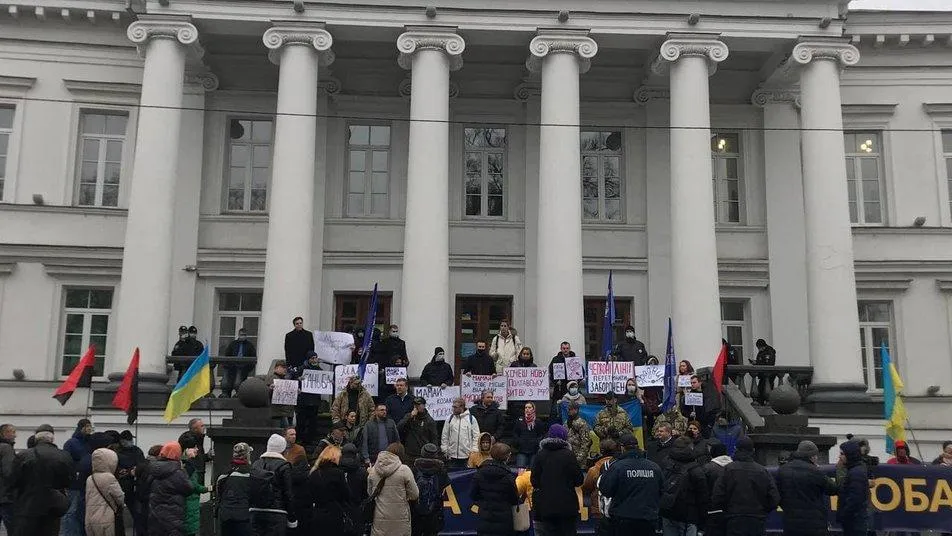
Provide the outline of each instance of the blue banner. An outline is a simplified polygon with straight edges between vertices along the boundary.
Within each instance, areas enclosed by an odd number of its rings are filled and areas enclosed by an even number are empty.
[[[952,469],[936,466],[908,466],[882,465],[871,469],[871,480],[873,485],[874,531],[916,531],[931,530],[948,531],[952,525]],[[445,525],[442,535],[476,535],[477,511],[470,498],[470,489],[475,470],[467,470],[450,474],[451,480],[445,504]],[[584,500],[577,532],[582,535],[595,533],[595,522],[588,517],[589,496],[578,491]],[[768,530],[772,532],[782,531],[782,512],[777,511],[768,517]],[[839,530],[831,511],[830,522],[831,530]],[[835,472],[835,468],[829,465],[826,469],[831,478]],[[835,511],[836,501],[835,496],[830,502]],[[773,474],[777,468],[768,468]]]

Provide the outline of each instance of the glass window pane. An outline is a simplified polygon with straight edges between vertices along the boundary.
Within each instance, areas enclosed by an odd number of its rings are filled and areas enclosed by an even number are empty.
[[[91,206],[95,204],[95,199],[96,191],[95,184],[88,184],[86,185],[81,185],[80,190],[79,200],[78,204],[81,205]]]
[[[724,164],[725,162],[725,178],[730,179],[736,179],[739,177],[738,168],[738,158],[726,158]]]
[[[725,337],[732,345],[737,346],[737,343],[743,343],[744,341],[743,330],[742,326],[730,325],[725,327],[726,337]]]
[[[372,156],[372,166],[373,171],[381,171],[385,172],[389,170],[388,159],[389,161],[389,153],[385,151],[373,151]]]
[[[266,145],[254,145],[252,152],[252,159],[253,165],[260,167],[268,167],[270,160],[270,147]]]
[[[385,216],[388,212],[389,206],[387,194],[383,193],[384,194],[373,194],[371,197],[372,207],[372,215]]]
[[[592,156],[586,156],[582,158],[582,177],[597,177],[598,171],[597,167],[598,157]]]
[[[942,137],[943,151],[946,153],[952,153],[952,130],[944,130],[941,135]],[[0,111],[0,115],[2,115],[2,111]],[[11,117],[12,119],[12,112]]]
[[[228,189],[228,210],[244,210],[244,189]]]
[[[82,335],[66,335],[64,338],[64,354],[71,355],[78,355],[83,352],[82,343]]]
[[[580,149],[583,151],[593,151],[598,149],[600,145],[598,133],[594,132],[580,132]]]
[[[481,190],[481,180],[479,176],[471,175],[467,177],[465,185],[466,194],[475,195],[480,194]]]
[[[599,214],[598,209],[598,199],[584,199],[583,202],[583,219],[598,219]]]
[[[126,131],[127,116],[118,115],[107,115],[106,118],[105,130],[107,135],[120,136],[124,136]]]
[[[372,126],[370,130],[370,143],[374,146],[389,146],[390,142],[390,126]]]
[[[881,204],[878,202],[866,202],[864,205],[864,213],[865,223],[882,223],[882,213]]]
[[[12,128],[14,113],[15,109],[11,107],[0,107],[0,128]]]
[[[83,138],[82,159],[86,161],[91,161],[96,162],[99,158],[99,140],[92,138]]]
[[[504,157],[502,153],[491,153],[487,155],[488,172],[491,174],[504,174]]]
[[[96,162],[83,162],[81,167],[81,171],[80,182],[96,182],[98,174],[98,166]]]
[[[607,220],[616,221],[621,219],[621,204],[619,200],[615,199],[607,199],[605,202],[605,219]]]
[[[468,175],[471,174],[477,175],[481,174],[482,166],[482,162],[481,153],[471,152],[467,152],[465,155],[465,171]]]
[[[949,179],[952,180],[952,157],[946,159],[946,168],[947,172],[946,174]],[[950,195],[952,195],[952,191],[950,191]]]
[[[347,197],[347,213],[354,216],[363,215],[364,211],[364,194],[362,193],[350,193]]]
[[[890,304],[886,302],[866,302],[866,308],[869,321],[878,322],[891,322]]]
[[[488,216],[503,216],[503,196],[491,195],[488,198]]]
[[[86,289],[68,289],[66,292],[66,307],[71,308],[87,308],[89,305],[90,295],[90,291]]]
[[[481,195],[465,195],[466,213],[467,216],[477,216],[481,215]]]
[[[727,202],[728,212],[728,223],[740,223],[740,207],[739,202]]]
[[[599,195],[598,180],[595,178],[584,176],[582,182],[583,198],[588,199],[595,198],[597,199]]]
[[[491,175],[488,182],[488,188],[487,193],[491,195],[499,195],[503,194],[503,180],[501,175]]]
[[[66,314],[65,331],[66,334],[82,334],[84,321],[84,316],[81,314]]]
[[[254,211],[263,211],[267,209],[267,189],[252,189],[250,192],[250,203],[249,210]]]
[[[253,292],[249,293],[246,293],[242,296],[241,307],[243,311],[247,311],[260,312],[262,303],[262,293],[258,292]]]
[[[862,181],[863,195],[863,200],[867,202],[880,200],[880,196],[879,181],[874,179],[875,180],[866,180]]]
[[[614,152],[620,152],[622,141],[621,131],[613,131],[604,133],[604,145],[603,150]]]
[[[106,119],[104,115],[91,113],[87,113],[83,115],[82,126],[82,132],[89,134],[103,134],[105,131],[105,123]]]
[[[348,192],[352,194],[363,194],[365,191],[364,181],[365,179],[365,173],[362,171],[358,172],[351,172],[349,175],[349,188]]]
[[[248,332],[248,337],[255,337],[258,335],[259,317],[243,317],[242,327]]]
[[[500,148],[506,146],[507,138],[506,129],[494,128],[496,129],[490,129],[489,142],[490,147]]]
[[[249,161],[249,149],[247,145],[242,145],[236,144],[231,146],[231,156],[230,165],[233,167],[243,167],[248,165]]]
[[[373,194],[386,194],[388,191],[388,174],[385,172],[374,172],[372,175],[372,190],[371,190]]]
[[[741,302],[722,302],[721,306],[722,314],[722,321],[744,321],[744,304]]]
[[[251,185],[255,188],[263,188],[267,186],[269,172],[269,168],[259,168],[257,167],[252,169],[252,181]]]
[[[252,141],[259,142],[266,142],[271,140],[272,134],[272,121],[252,121]]]
[[[364,171],[366,168],[366,153],[363,151],[350,151],[350,171]]]
[[[606,199],[616,199],[620,198],[620,192],[621,184],[620,180],[617,176],[613,177],[605,177],[605,195]]]
[[[221,292],[219,299],[219,311],[237,311],[240,309],[241,299],[240,293],[232,292]]]
[[[362,125],[350,125],[350,132],[349,145],[367,145],[369,142],[369,127]]]
[[[860,158],[860,171],[862,178],[867,179],[878,178],[879,174],[878,158]]]
[[[108,328],[108,315],[92,315],[90,329],[90,333],[98,335],[106,335]]]
[[[603,159],[603,165],[604,175],[606,178],[611,177],[619,177],[618,165],[619,167],[619,159],[616,157],[607,157]]]
[[[219,325],[220,327],[219,332],[222,337],[226,337],[232,338],[236,335],[237,331],[236,325],[237,321],[236,317],[232,316],[221,316]]]
[[[122,153],[123,143],[120,141],[110,140],[106,142],[106,160],[112,162],[121,162],[122,158]]]
[[[5,158],[6,156],[8,146],[9,134],[0,132],[0,158]],[[0,177],[4,172],[4,168],[0,166]]]
[[[858,223],[858,215],[857,204],[853,201],[848,202],[849,208],[850,219],[851,223]]]
[[[103,179],[104,183],[109,184],[118,184],[120,181],[121,165],[118,163],[109,163],[104,165],[104,175]]]

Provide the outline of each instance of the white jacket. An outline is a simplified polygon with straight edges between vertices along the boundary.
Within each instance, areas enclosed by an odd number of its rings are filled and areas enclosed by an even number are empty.
[[[451,415],[444,425],[441,440],[441,447],[445,457],[449,459],[467,459],[471,453],[477,451],[480,432],[478,422],[467,410],[459,415]]]
[[[490,357],[494,359],[497,374],[502,374],[505,368],[509,367],[513,361],[517,359],[522,349],[523,345],[518,336],[511,332],[509,338],[503,338],[498,335],[493,337],[489,350]]]

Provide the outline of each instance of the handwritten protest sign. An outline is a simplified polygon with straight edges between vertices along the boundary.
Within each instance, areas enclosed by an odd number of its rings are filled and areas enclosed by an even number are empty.
[[[503,410],[507,408],[507,381],[505,376],[483,375],[461,375],[461,396],[466,400],[467,408],[480,402],[483,390],[491,390],[495,400]]]
[[[387,385],[394,385],[398,379],[407,379],[407,367],[385,367],[385,380]]]
[[[351,362],[352,351],[351,347],[354,343],[353,335],[349,333],[333,332],[326,332],[314,331],[314,339],[315,351],[321,361],[338,365],[345,365]]]
[[[553,375],[553,380],[566,380],[566,367],[565,363],[552,363]]]
[[[619,394],[625,393],[627,380],[634,377],[634,370],[633,363],[623,361],[617,362],[592,361],[588,363],[589,370],[588,375],[588,392],[594,394],[604,394],[610,391]]]
[[[548,372],[547,368],[525,367],[511,367],[505,369],[504,373],[507,383],[507,400],[516,401],[548,400],[549,396],[549,383]]]
[[[583,379],[584,375],[585,359],[581,357],[570,357],[565,359],[566,375],[568,380],[578,380]]]
[[[634,363],[627,361],[612,362],[612,378],[613,392],[617,394],[625,394],[627,381],[634,377]]]
[[[296,405],[298,392],[298,380],[289,380],[275,379],[273,382],[273,387],[271,403],[274,405]]]
[[[358,371],[359,365],[340,365],[335,368],[335,393],[343,392],[346,388],[347,383],[352,376],[359,376]],[[378,386],[379,382],[378,373],[378,364],[367,364],[365,374],[362,382],[368,393],[374,396],[378,396]]]
[[[454,399],[460,397],[460,386],[449,386],[444,388],[438,387],[414,387],[413,393],[415,397],[421,397],[427,400],[427,411],[432,418],[436,421],[446,421],[452,414],[452,404]]]
[[[640,388],[662,386],[664,385],[664,365],[647,365],[645,366],[639,366],[635,367],[635,374],[637,383]]]
[[[334,375],[333,371],[317,370],[308,369],[303,371],[300,387],[301,392],[311,394],[333,395],[334,391]]]
[[[678,387],[691,387],[691,375],[678,375]]]
[[[703,406],[703,393],[685,393],[685,405],[690,406]]]

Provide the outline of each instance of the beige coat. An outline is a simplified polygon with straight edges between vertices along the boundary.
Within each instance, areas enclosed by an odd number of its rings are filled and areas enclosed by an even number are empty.
[[[381,478],[386,478],[381,491],[376,500],[376,505],[371,536],[411,536],[411,522],[409,501],[418,500],[419,492],[411,469],[402,463],[398,456],[386,451],[379,454],[376,462],[369,472],[368,481],[368,494],[373,494]]]
[[[118,465],[118,458],[116,452],[103,448],[93,451],[91,459],[92,475],[87,478],[85,489],[86,504],[85,521],[85,528],[87,536],[115,536],[115,508],[123,509],[124,494],[114,474]],[[107,497],[100,494],[99,488]]]

